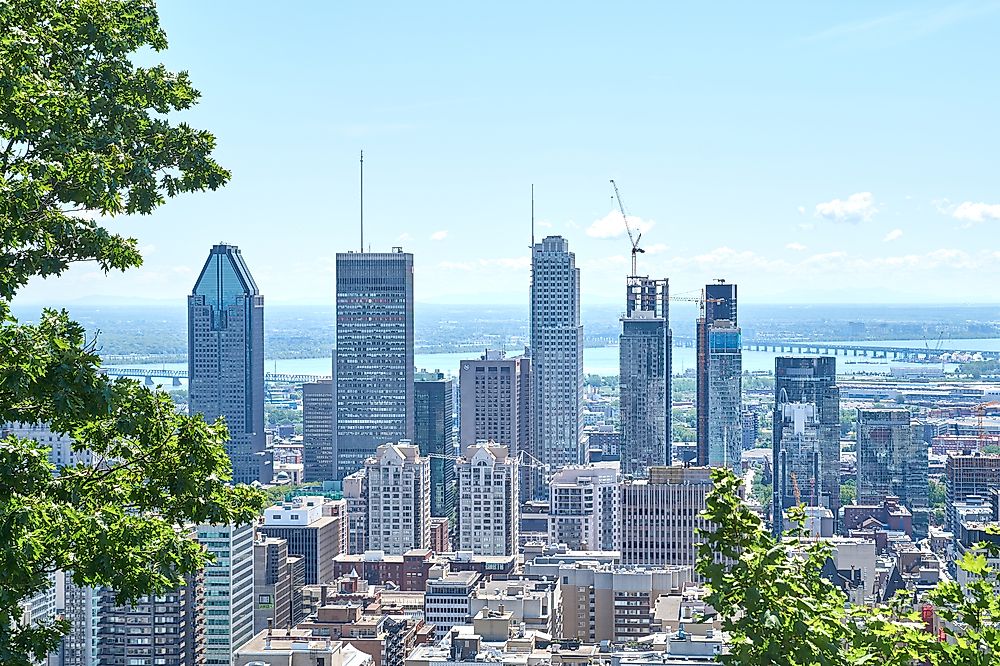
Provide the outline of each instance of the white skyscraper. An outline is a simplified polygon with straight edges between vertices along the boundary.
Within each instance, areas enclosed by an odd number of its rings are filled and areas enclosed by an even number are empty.
[[[368,498],[368,549],[382,551],[389,555],[401,555],[412,548],[428,548],[430,543],[430,458],[420,456],[418,447],[408,442],[404,441],[397,444],[383,444],[377,448],[375,456],[365,460]]]
[[[530,318],[531,322],[532,396],[535,416],[533,444],[536,456],[553,471],[581,461],[582,410],[581,401],[583,383],[582,362],[583,332],[580,315],[580,273],[567,241],[560,236],[549,236],[533,246]]]
[[[252,524],[240,525],[202,525],[197,528],[197,539],[216,559],[205,568],[204,575],[206,627],[205,664],[230,666],[233,652],[254,636],[254,529]]]
[[[482,443],[468,447],[456,464],[456,474],[458,481],[457,524],[459,551],[471,551],[477,555],[512,555],[517,553],[520,503],[519,496],[518,466],[516,460],[509,455],[509,447],[496,444]]]

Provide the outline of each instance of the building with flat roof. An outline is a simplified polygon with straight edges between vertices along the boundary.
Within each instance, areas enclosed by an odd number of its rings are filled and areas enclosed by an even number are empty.
[[[254,544],[254,631],[258,632],[268,628],[287,628],[291,626],[292,614],[292,585],[291,568],[288,561],[288,545],[285,539],[278,538],[257,534]]]
[[[312,482],[335,479],[334,422],[334,388],[332,380],[320,380],[315,382],[305,382],[302,386],[302,421],[303,473],[306,481]]]
[[[455,451],[454,416],[453,395],[454,389],[452,380],[444,377],[443,372],[417,372],[414,386],[416,442],[419,446],[421,455],[429,457],[431,469],[430,488],[431,515],[437,517],[453,515],[455,507],[455,470],[453,458]]]
[[[480,574],[472,571],[462,571],[447,574],[440,578],[427,581],[425,596],[425,620],[435,626],[435,638],[439,640],[444,637],[453,626],[471,622],[471,598],[480,578]]]
[[[265,535],[286,540],[289,554],[304,556],[306,584],[329,582],[333,576],[333,558],[342,552],[341,533],[345,530],[343,509],[336,515],[324,515],[324,506],[330,501],[321,496],[298,496],[289,501],[266,508],[264,515],[263,524],[258,527],[258,532]]]
[[[373,658],[350,645],[324,637],[314,635],[311,631],[302,629],[292,629],[287,632],[259,632],[236,650],[233,656],[233,666],[374,666]]]
[[[737,285],[721,282],[705,286],[704,311],[696,323],[697,370],[696,375],[697,424],[697,465],[702,466],[723,466],[736,468],[740,466],[742,449],[742,355],[741,332],[737,318]]]
[[[566,467],[554,474],[549,484],[549,499],[548,540],[549,544],[565,544],[570,550],[615,550],[619,516],[618,503],[620,475],[619,462],[603,462],[582,466],[572,466]]]

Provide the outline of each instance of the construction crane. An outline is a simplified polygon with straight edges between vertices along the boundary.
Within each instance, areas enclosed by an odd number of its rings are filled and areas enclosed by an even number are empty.
[[[618,189],[614,179],[609,180],[614,190],[614,195],[621,213],[627,234],[631,243],[631,276],[637,276],[637,254],[646,252],[639,246],[642,234],[639,230],[637,237],[633,232],[629,224],[628,217]]]
[[[674,296],[673,295],[669,296],[669,301],[698,303],[701,315],[704,316],[705,312],[706,303],[720,304],[725,302],[725,299],[721,298],[706,298],[704,290],[701,290],[698,295],[692,296],[686,296],[682,295]]]
[[[984,416],[988,408],[995,407],[1000,407],[1000,402],[996,401],[990,401],[977,404],[973,409],[977,419],[977,434],[979,451],[982,452],[986,444],[986,435],[984,423]]]

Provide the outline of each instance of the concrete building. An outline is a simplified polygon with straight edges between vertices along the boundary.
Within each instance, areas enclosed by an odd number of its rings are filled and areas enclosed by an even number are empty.
[[[254,543],[254,629],[255,633],[268,628],[284,629],[291,627],[292,613],[292,589],[291,568],[288,561],[288,545],[285,539],[265,536],[258,534]]]
[[[458,482],[457,530],[458,550],[471,552],[477,555],[513,555],[517,553],[520,512],[518,462],[510,456],[508,447],[496,444],[480,443],[467,448],[455,465]]]
[[[350,645],[337,641],[333,641],[328,637],[314,636],[311,631],[300,629],[294,629],[280,633],[264,631],[258,633],[236,651],[233,658],[233,666],[374,666],[373,658]]]
[[[449,519],[445,517],[431,517],[431,540],[430,549],[436,553],[450,552],[452,549],[450,539]]]
[[[220,417],[225,419],[229,434],[226,446],[233,467],[233,481],[238,483],[271,482],[272,472],[266,454],[264,426],[264,350],[263,299],[238,248],[231,245],[220,244],[213,247],[188,299],[188,406],[190,414],[201,414],[210,424]]]
[[[780,519],[784,510],[799,503],[829,508],[836,517],[840,507],[840,402],[836,376],[836,357],[776,357],[775,362],[775,390],[773,420],[773,451],[772,468],[776,473],[774,516]],[[780,533],[782,526],[780,520],[775,520],[775,532]]]
[[[165,666],[183,666],[213,663],[206,660],[206,623],[205,588],[200,575],[187,577],[186,584],[174,591],[162,595],[141,597],[132,605],[118,605],[113,591],[105,588],[100,594],[97,663],[101,666],[118,666],[122,664],[159,664]],[[252,617],[247,629],[252,629]]]
[[[332,559],[343,551],[341,540],[345,517],[342,510],[336,515],[325,515],[324,507],[329,501],[323,496],[297,496],[288,501],[265,509],[263,523],[258,528],[259,533],[269,536],[286,540],[289,554],[303,556],[305,564],[305,584],[325,583],[333,579]]]
[[[254,529],[252,524],[238,525],[199,525],[196,531],[196,538],[214,557],[214,561],[208,564],[204,571],[206,627],[205,665],[231,666],[234,650],[254,636]]]
[[[857,501],[861,504],[878,503],[888,496],[896,496],[912,512],[914,534],[920,537],[926,536],[928,524],[928,446],[912,431],[909,410],[905,409],[859,409],[857,420]]]
[[[470,602],[470,613],[474,617],[483,610],[511,613],[513,622],[518,625],[523,625],[526,630],[540,631],[554,637],[559,636],[559,585],[553,582],[526,580],[481,580],[473,592]]]
[[[443,373],[417,372],[414,386],[416,442],[420,449],[420,454],[430,458],[430,492],[431,516],[453,516],[455,505],[455,473],[453,457],[455,453],[453,390],[453,381],[444,377]]]
[[[603,641],[626,643],[652,634],[655,607],[658,598],[664,595],[679,594],[692,583],[693,570],[688,566],[642,569],[590,564],[562,566],[559,572],[561,603],[562,638],[594,644]]]
[[[522,451],[534,456],[531,396],[531,360],[527,355],[506,357],[503,351],[487,350],[477,360],[461,360],[459,379],[460,411],[460,443],[462,451],[480,441],[489,441],[508,446],[512,456],[517,458]],[[535,496],[536,487],[541,488],[540,470],[523,467],[521,477],[521,497],[527,499]]]
[[[696,322],[697,372],[696,390],[697,412],[697,464],[701,466],[722,466],[737,468],[741,463],[742,443],[741,400],[742,356],[741,333],[737,318],[737,288],[735,284],[722,282],[705,286],[704,314]]]
[[[567,241],[560,236],[548,236],[532,247],[531,302],[530,301],[532,401],[534,428],[532,440],[534,455],[553,470],[581,461],[583,371],[582,367],[583,331],[580,316],[580,273]]]
[[[320,380],[316,382],[305,382],[302,386],[302,421],[303,469],[305,480],[309,482],[330,480],[335,478],[334,461],[334,389],[332,380]]]
[[[946,456],[945,469],[946,497],[946,525],[956,525],[955,505],[966,502],[972,497],[983,498],[989,497],[990,489],[1000,487],[1000,454],[962,453],[953,453]]]
[[[420,456],[418,448],[409,442],[383,444],[378,447],[374,457],[368,458],[365,462],[368,495],[367,499],[368,519],[367,544],[369,550],[379,550],[391,555],[398,555],[415,548],[427,548],[430,543],[430,466],[428,458]]]
[[[619,347],[620,363],[619,376],[622,438],[621,461],[623,474],[645,478],[649,467],[671,464],[671,378],[672,336],[669,325],[668,280],[633,276],[628,278],[625,316],[621,318],[622,330]]]
[[[70,632],[62,639],[57,655],[49,658],[49,666],[93,666],[97,664],[98,632],[100,613],[100,594],[98,588],[77,585],[72,581],[72,572],[56,572],[55,577],[55,612],[70,622]]]
[[[620,488],[619,547],[622,565],[660,566],[695,566],[698,546],[700,539],[696,530],[710,526],[699,514],[705,509],[705,498],[711,487],[710,468],[672,466],[651,468],[649,479],[623,481]]]
[[[435,640],[441,640],[453,626],[468,623],[471,619],[471,598],[480,578],[480,573],[469,571],[448,573],[440,578],[427,581],[425,596],[425,620],[435,626]]]
[[[571,550],[611,551],[616,548],[619,525],[618,488],[621,478],[617,461],[563,468],[555,474],[549,484],[548,543],[553,544],[565,544]]]
[[[336,478],[341,479],[361,468],[378,447],[386,443],[414,439],[414,419],[413,255],[395,247],[390,253],[338,253],[336,257],[336,348],[334,356]]]
[[[388,555],[380,551],[372,551],[362,554],[348,554],[336,556],[333,561],[334,579],[339,579],[346,576],[356,575],[371,586],[386,586],[392,584],[402,591],[424,591],[426,584],[436,566],[440,571],[444,569],[441,562],[430,549],[411,549],[400,555]]]
[[[364,468],[347,476],[343,480],[343,496],[347,506],[348,526],[348,544],[347,553],[358,554],[366,552],[368,548],[368,489],[367,470]]]

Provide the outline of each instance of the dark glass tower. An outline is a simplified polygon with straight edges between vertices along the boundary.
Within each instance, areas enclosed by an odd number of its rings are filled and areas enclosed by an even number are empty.
[[[836,357],[776,357],[775,362],[775,391],[773,421],[774,518],[775,532],[781,532],[783,510],[800,503],[829,508],[836,519],[840,505],[840,412],[839,389],[836,383]]]
[[[336,259],[336,348],[334,357],[335,409],[335,437],[334,442],[336,478],[340,479],[362,468],[366,459],[374,455],[378,446],[403,439],[414,440],[414,418],[413,255],[396,248],[390,253],[338,253]]]
[[[704,315],[697,320],[696,332],[697,354],[697,462],[699,466],[737,466],[741,463],[742,443],[741,401],[742,355],[741,333],[737,319],[737,289],[735,284],[721,282],[705,286]]]
[[[213,247],[188,299],[188,345],[189,413],[202,414],[209,423],[222,416],[230,432],[226,447],[232,464],[234,481],[240,483],[271,482],[271,467],[265,455],[264,398],[263,300],[238,248],[231,245],[220,244]]]
[[[629,278],[625,314],[622,320],[622,333],[620,337],[620,385],[622,430],[621,445],[621,468],[623,473],[646,478],[649,467],[671,464],[671,335],[668,316],[668,281],[633,276]]]
[[[437,517],[453,517],[455,502],[455,448],[453,394],[453,380],[444,378],[443,374],[419,372],[414,384],[415,418],[415,440],[422,456],[430,456],[431,515]]]
[[[334,428],[333,410],[334,395],[332,380],[321,380],[316,382],[307,382],[302,385],[303,449],[304,479],[309,482],[330,480],[334,478]]]

